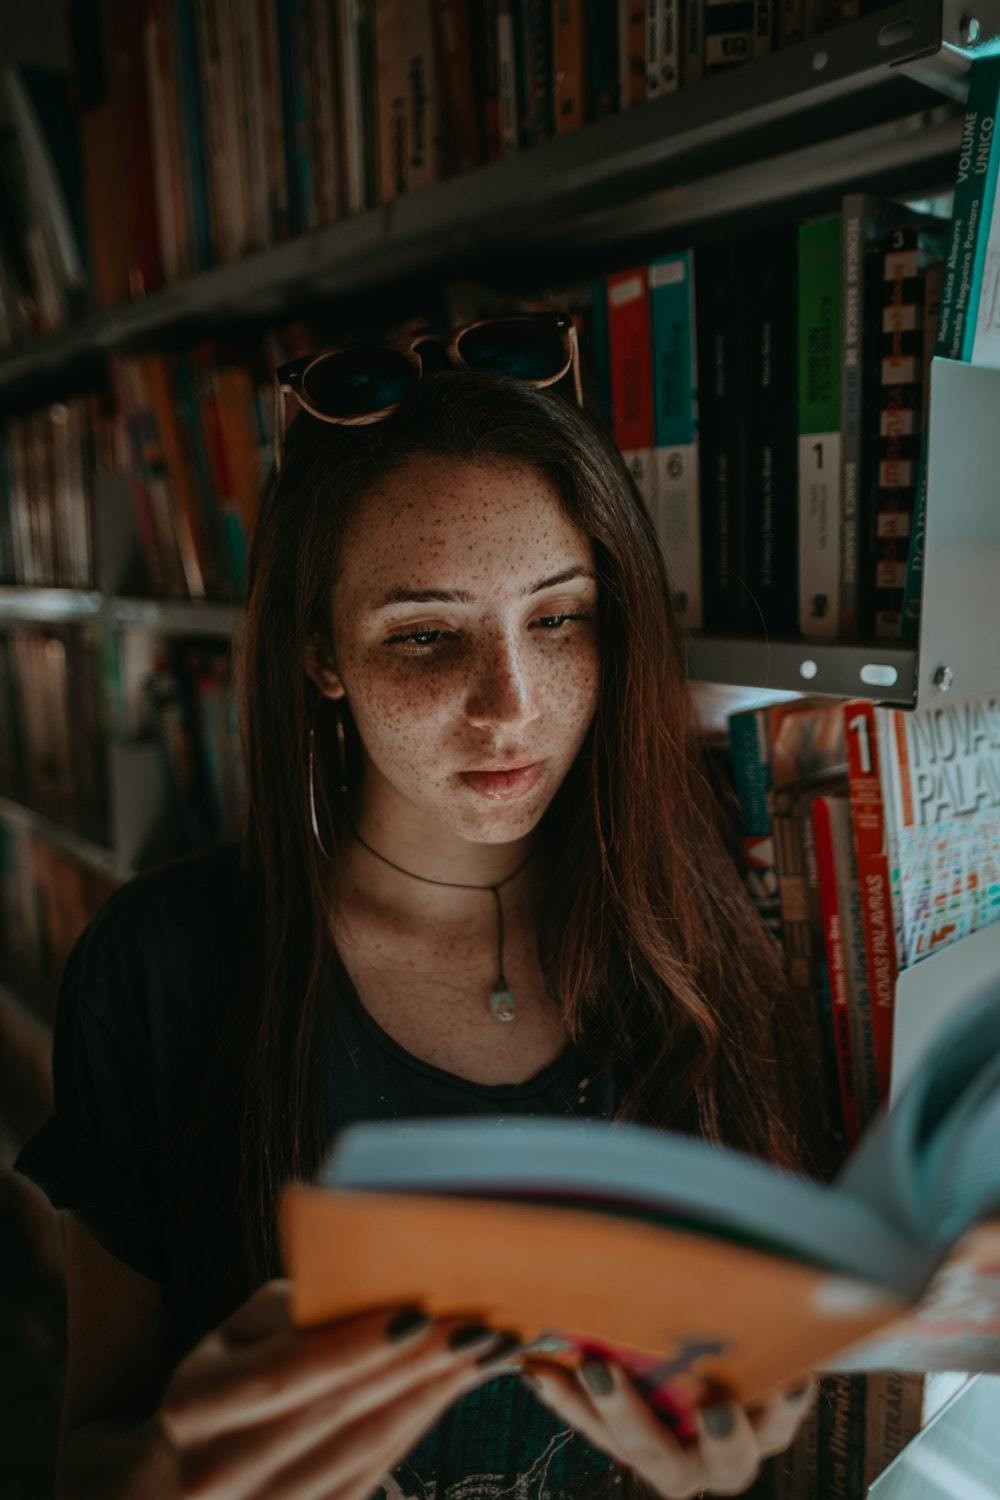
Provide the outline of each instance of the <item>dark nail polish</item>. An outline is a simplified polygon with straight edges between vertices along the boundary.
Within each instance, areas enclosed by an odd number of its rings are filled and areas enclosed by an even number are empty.
[[[400,1310],[388,1324],[385,1330],[385,1337],[391,1341],[400,1339],[430,1325],[432,1319],[417,1307],[411,1307]]]
[[[587,1388],[594,1394],[602,1395],[607,1394],[614,1388],[614,1382],[611,1372],[603,1361],[596,1359],[585,1359],[580,1367],[580,1374]]]
[[[806,1393],[809,1389],[809,1382],[804,1382],[785,1391],[785,1399],[792,1402],[800,1400]]]
[[[731,1404],[722,1404],[705,1410],[702,1415],[702,1419],[705,1429],[710,1436],[716,1438],[721,1438],[726,1436],[732,1431],[735,1424],[735,1411]]]
[[[496,1345],[477,1358],[474,1363],[480,1367],[488,1365],[519,1348],[522,1347],[522,1340],[514,1333],[504,1333],[500,1337]]]
[[[472,1322],[458,1326],[448,1337],[448,1344],[451,1349],[458,1350],[480,1341],[495,1331],[482,1323]]]

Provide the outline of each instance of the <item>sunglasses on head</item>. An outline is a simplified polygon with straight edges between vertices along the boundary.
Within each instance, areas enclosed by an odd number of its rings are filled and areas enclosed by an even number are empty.
[[[395,340],[338,346],[298,358],[277,368],[274,375],[274,453],[276,470],[282,465],[285,424],[284,394],[289,394],[315,418],[338,425],[366,425],[390,416],[424,375],[451,368],[488,370],[540,387],[552,386],[572,370],[576,402],[583,405],[576,327],[567,314],[543,312],[503,316],[468,323],[446,335],[421,327]]]

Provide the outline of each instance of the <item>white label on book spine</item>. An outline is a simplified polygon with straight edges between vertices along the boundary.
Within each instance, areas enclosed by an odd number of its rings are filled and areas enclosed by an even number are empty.
[[[835,638],[839,630],[841,439],[839,431],[821,434],[799,434],[799,622],[803,636]]]
[[[922,377],[922,357],[906,357],[888,357],[883,360],[881,366],[881,382],[882,386],[903,385],[918,385]]]
[[[636,483],[639,492],[645,503],[650,516],[655,523],[657,504],[656,472],[653,449],[648,448],[636,450],[622,450],[622,456],[628,469]]]
[[[637,275],[619,281],[610,283],[608,287],[608,299],[610,307],[618,307],[631,302],[644,295],[645,291],[643,276]]]
[[[703,628],[700,534],[698,449],[696,444],[656,449],[657,527],[672,589],[672,601],[680,626],[689,629]]]

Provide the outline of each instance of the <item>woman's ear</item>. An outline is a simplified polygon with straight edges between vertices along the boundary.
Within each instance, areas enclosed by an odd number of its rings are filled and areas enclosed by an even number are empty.
[[[317,688],[323,695],[333,699],[344,697],[347,691],[338,673],[329,648],[325,646],[318,636],[312,635],[309,639],[305,653],[305,670]]]

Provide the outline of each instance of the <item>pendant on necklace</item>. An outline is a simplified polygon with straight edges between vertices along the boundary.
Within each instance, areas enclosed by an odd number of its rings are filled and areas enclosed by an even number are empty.
[[[499,1021],[506,1022],[514,1021],[515,1013],[514,998],[509,988],[504,984],[499,983],[490,992],[490,1006],[493,1017]]]

